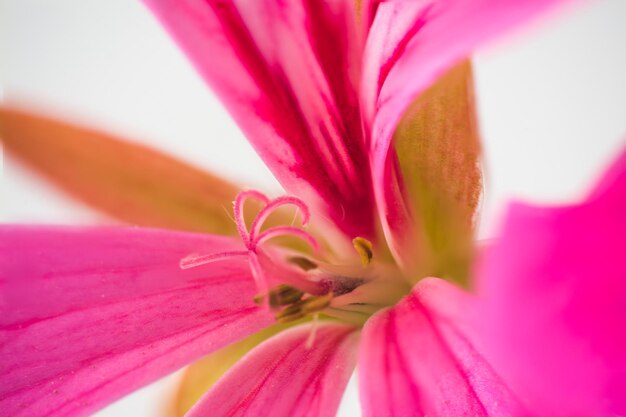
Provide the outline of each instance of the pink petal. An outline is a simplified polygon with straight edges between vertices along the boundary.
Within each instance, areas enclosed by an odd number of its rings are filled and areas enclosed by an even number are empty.
[[[419,282],[411,294],[392,309],[381,312],[371,318],[364,327],[359,359],[359,369],[361,396],[365,417],[408,416],[450,417],[469,416],[500,416],[519,415],[520,405],[476,347],[478,327],[471,319],[475,301],[468,295],[445,281],[429,278]]]
[[[378,4],[365,49],[362,87],[361,92],[365,127],[371,132],[370,140],[374,188],[383,219],[384,228],[393,250],[399,252],[409,239],[406,234],[411,232],[410,222],[406,219],[407,211],[402,208],[402,191],[394,176],[395,170],[393,158],[388,159],[388,151],[396,128],[401,117],[415,98],[446,71],[473,52],[479,46],[564,0],[442,0],[438,1],[389,1]]]
[[[173,371],[203,355],[265,327],[273,321],[270,315],[253,304],[255,289],[246,260],[234,259],[187,270],[179,269],[179,260],[192,252],[214,252],[239,248],[239,244],[229,238],[137,228],[102,228],[22,227],[2,226],[0,230],[0,294],[0,414],[14,416],[73,416],[86,415],[129,392]]]
[[[350,0],[297,0],[289,1],[267,0],[250,1],[180,0],[144,0],[167,28],[193,62],[196,68],[223,101],[250,141],[287,191],[300,197],[330,219],[351,237],[359,235],[370,236],[375,232],[369,166],[363,138],[357,93],[362,45],[355,19],[354,1]]]
[[[239,417],[243,416],[302,417],[334,417],[344,390],[354,366],[355,360],[357,336],[353,327],[335,324],[323,323],[316,331],[314,340],[311,346],[307,346],[307,341],[311,335],[312,330],[311,325],[303,325],[281,333],[265,342],[249,353],[222,378],[200,401],[186,416],[191,417],[220,416]]]
[[[609,416],[626,415],[626,222],[626,152],[586,202],[575,206],[556,208],[544,208],[515,204],[509,210],[500,240],[487,252],[478,273],[486,301],[484,320],[494,327],[490,340],[496,366],[506,375],[521,396],[528,399],[535,416]]]

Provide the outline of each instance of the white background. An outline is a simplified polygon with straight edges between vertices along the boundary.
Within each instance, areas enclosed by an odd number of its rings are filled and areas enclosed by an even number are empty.
[[[138,1],[118,0],[0,0],[0,91],[5,101],[34,107],[146,143],[200,167],[217,172],[242,184],[280,194],[280,187],[217,102],[167,36]],[[505,202],[513,198],[549,203],[575,200],[586,191],[603,168],[626,143],[626,0],[609,0],[590,3],[556,15],[484,49],[474,57],[485,152],[486,180],[480,236],[491,236]],[[91,224],[105,221],[100,215],[56,192],[13,160],[4,158],[1,196],[1,221]],[[98,413],[99,417],[130,416],[160,416],[177,374],[138,392]],[[352,381],[341,407],[340,416],[358,416],[357,386]]]

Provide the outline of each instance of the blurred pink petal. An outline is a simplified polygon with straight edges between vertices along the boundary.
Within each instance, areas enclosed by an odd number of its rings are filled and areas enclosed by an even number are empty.
[[[296,0],[285,2],[274,0],[241,1],[189,0],[144,0],[190,57],[199,72],[223,101],[257,151],[287,191],[304,199],[314,210],[328,217],[351,238],[355,236],[374,237],[374,212],[369,166],[362,131],[357,91],[360,74],[361,40],[357,29],[355,8],[353,0]]]
[[[568,0],[442,0],[438,1],[391,1],[378,3],[364,53],[363,76],[361,85],[362,107],[366,129],[370,135],[370,155],[377,199],[388,241],[396,256],[401,256],[402,250],[411,240],[412,229],[407,215],[411,212],[403,208],[401,179],[396,178],[395,158],[389,158],[388,151],[399,120],[415,98],[447,70],[471,54],[475,49],[543,12],[548,8]]]
[[[353,327],[327,323],[320,323],[315,331],[310,324],[304,325],[282,332],[260,345],[248,354],[223,377],[200,401],[186,416],[190,417],[221,416],[240,417],[244,416],[301,417],[334,417],[344,390],[354,367],[355,359],[355,351],[358,335]]]
[[[501,238],[487,253],[478,272],[486,305],[483,319],[491,325],[494,331],[489,340],[494,353],[494,364],[528,402],[535,416],[609,416],[626,415],[626,237],[626,151],[590,197],[583,204],[558,208],[543,208],[516,204],[509,208]]]
[[[252,303],[255,289],[247,261],[233,259],[190,270],[178,269],[179,260],[191,252],[240,248],[240,244],[233,239],[213,236],[134,228],[91,228],[2,226],[0,230],[0,358],[0,414],[9,416],[82,416],[206,354],[256,331],[273,322],[272,316]]]
[[[429,278],[419,282],[411,294],[397,305],[372,317],[364,327],[359,359],[359,378],[364,417],[405,416],[428,416],[447,417],[470,416],[498,416],[521,415],[521,409],[518,402],[474,345],[477,340],[478,331],[471,314],[475,307],[475,300],[459,289],[441,279]]]

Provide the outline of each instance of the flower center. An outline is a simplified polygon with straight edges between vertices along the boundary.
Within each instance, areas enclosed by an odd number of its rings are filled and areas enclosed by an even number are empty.
[[[341,264],[325,262],[317,240],[303,228],[309,223],[310,212],[304,201],[292,196],[283,196],[272,200],[258,191],[250,190],[239,193],[234,203],[234,218],[239,235],[246,249],[238,251],[229,251],[200,255],[190,255],[180,260],[180,266],[183,270],[235,257],[247,257],[257,289],[256,303],[273,311],[278,322],[289,322],[312,316],[316,318],[321,314],[357,324],[363,324],[371,314],[394,303],[410,290],[404,280],[398,279],[399,271],[395,266],[383,264],[375,259],[372,242],[357,236],[353,241],[354,248],[360,259],[360,264]],[[302,226],[275,226],[263,230],[263,226],[272,213],[286,205],[294,206],[300,214]],[[298,238],[307,243],[313,251],[313,257],[295,250],[265,244],[277,236],[290,236]],[[248,229],[244,216],[244,205],[248,199],[254,199],[263,205]]]

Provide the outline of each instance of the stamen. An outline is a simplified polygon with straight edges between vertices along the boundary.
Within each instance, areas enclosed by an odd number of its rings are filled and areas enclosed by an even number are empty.
[[[228,252],[222,252],[218,253],[201,255],[193,254],[186,257],[180,260],[179,267],[182,269],[187,269],[210,263],[227,259],[234,257],[244,256],[248,256],[248,251],[232,251]]]
[[[278,313],[275,317],[279,323],[287,323],[304,317],[312,313],[316,313],[324,309],[330,305],[333,297],[332,293],[328,293],[320,296],[311,296],[290,305]]]
[[[362,265],[365,266],[369,265],[373,256],[373,248],[372,243],[368,240],[364,238],[360,237],[353,238],[353,244],[355,249],[360,256]]]
[[[294,287],[285,284],[281,284],[269,292],[269,301],[270,307],[275,308],[288,305],[300,301],[303,296],[304,296],[304,292]],[[254,298],[255,303],[260,304],[264,301],[264,295],[260,294]]]
[[[333,293],[329,293],[319,296],[312,296],[305,300],[302,307],[303,311],[307,313],[307,314],[320,311],[329,306],[331,302],[333,297]]]
[[[286,323],[291,322],[297,320],[306,316],[306,315],[302,310],[299,304],[295,303],[287,307],[276,315],[275,318],[278,323]]]
[[[302,270],[307,271],[314,269],[315,269],[319,266],[317,264],[305,257],[299,256],[292,256],[287,259],[287,261],[300,267]]]

